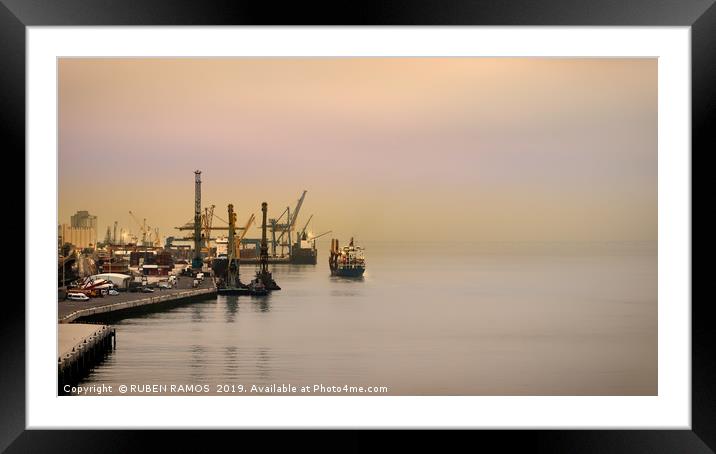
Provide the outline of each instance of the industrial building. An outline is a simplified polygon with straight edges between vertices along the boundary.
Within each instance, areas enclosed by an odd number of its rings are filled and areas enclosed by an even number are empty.
[[[90,215],[88,211],[77,211],[76,214],[71,216],[71,228],[88,228],[92,229],[97,230],[97,216]]]
[[[83,249],[86,248],[94,248],[97,243],[97,216],[92,215],[87,211],[76,211],[78,212],[70,217],[70,225],[64,224],[58,225],[58,242],[60,246],[67,243],[71,244],[77,248]]]
[[[96,228],[86,227],[73,227],[66,224],[58,225],[58,236],[59,244],[62,245],[67,243],[71,244],[77,248],[83,249],[86,248],[94,248],[97,242],[97,233]]]

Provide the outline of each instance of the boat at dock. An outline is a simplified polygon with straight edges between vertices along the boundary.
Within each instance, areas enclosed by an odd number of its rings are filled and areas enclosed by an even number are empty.
[[[365,271],[365,259],[363,253],[363,248],[354,245],[354,240],[351,238],[348,246],[340,247],[338,239],[332,239],[331,244],[331,250],[329,258],[329,264],[332,276],[349,277],[362,277]]]

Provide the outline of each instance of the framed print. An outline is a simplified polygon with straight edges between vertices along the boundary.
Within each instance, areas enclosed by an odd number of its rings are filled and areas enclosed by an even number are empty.
[[[716,7],[708,2],[643,4],[626,7],[547,3],[542,5],[457,2],[449,12],[430,2],[399,9],[382,4],[327,17],[286,10],[276,12],[240,5],[102,6],[82,2],[26,4],[3,2],[3,116],[9,150],[26,157],[25,306],[8,304],[3,330],[5,404],[3,449],[14,452],[51,450],[62,442],[89,451],[99,444],[126,452],[161,434],[114,429],[480,429],[463,435],[546,451],[711,452],[715,444],[713,351],[703,302],[691,297],[691,150],[705,147],[712,133],[706,118],[713,100]],[[199,449],[205,434],[179,432],[171,438],[184,449]],[[348,434],[348,449],[367,448],[359,431]]]

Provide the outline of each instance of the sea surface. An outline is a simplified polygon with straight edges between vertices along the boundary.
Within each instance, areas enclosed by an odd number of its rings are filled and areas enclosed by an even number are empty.
[[[138,394],[147,391],[170,395],[200,385],[198,394],[285,394],[296,386],[296,394],[443,395],[655,395],[657,391],[657,243],[365,243],[367,270],[363,279],[331,278],[327,263],[328,245],[320,244],[318,265],[274,265],[274,278],[283,289],[263,298],[218,296],[112,322],[117,332],[117,348],[80,384],[84,385],[135,385]],[[241,277],[246,283],[254,272],[254,265],[241,265]],[[378,392],[367,392],[367,387],[378,387]]]

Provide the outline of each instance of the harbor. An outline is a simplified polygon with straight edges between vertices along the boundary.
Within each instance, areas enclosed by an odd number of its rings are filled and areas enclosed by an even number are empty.
[[[124,384],[131,394],[173,394],[173,385],[192,394],[235,395],[255,388],[271,394],[359,394],[447,396],[452,395],[656,395],[658,391],[658,111],[657,59],[412,58],[294,58],[59,58],[58,63],[57,198],[48,193],[29,224],[40,227],[56,200],[57,326],[63,337],[57,361],[74,351],[78,359],[58,370],[61,380],[111,396]],[[56,261],[34,259],[25,267],[33,294],[38,271]],[[34,230],[29,249],[49,249]],[[32,316],[53,303],[32,299]]]
[[[110,335],[113,347],[116,335],[113,327],[104,323],[163,310],[218,296],[268,297],[270,292],[281,290],[269,267],[280,265],[304,265],[314,268],[318,260],[316,241],[332,231],[312,235],[308,230],[313,214],[301,226],[297,222],[308,191],[303,191],[293,208],[288,205],[277,217],[269,217],[268,203],[262,201],[259,222],[253,212],[242,226],[237,226],[237,214],[232,203],[227,205],[227,221],[215,211],[215,204],[203,208],[201,170],[194,171],[194,220],[175,229],[179,231],[190,230],[193,235],[161,237],[159,229],[148,224],[146,218],[140,220],[132,210],[127,211],[140,233],[120,227],[118,221],[107,227],[104,241],[97,241],[96,218],[87,211],[79,211],[72,217],[70,226],[63,224],[58,227],[58,303],[59,357],[58,374],[60,384],[74,383],[85,376],[111,352],[106,340]],[[260,230],[259,238],[251,238],[248,234],[253,226]],[[242,266],[255,268],[255,272],[241,275]]]

